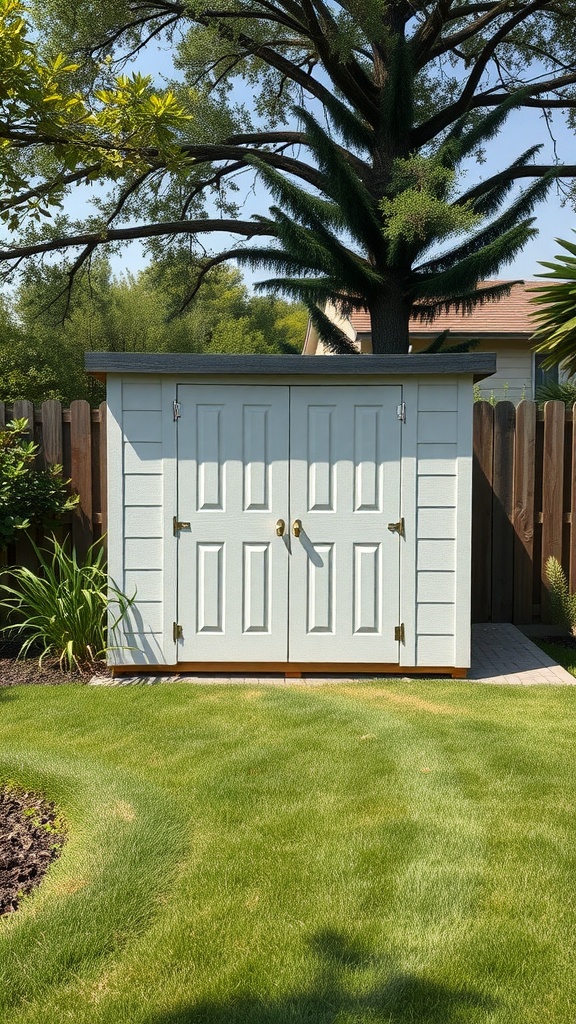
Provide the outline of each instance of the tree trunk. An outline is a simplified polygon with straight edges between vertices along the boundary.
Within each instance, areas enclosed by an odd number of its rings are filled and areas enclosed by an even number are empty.
[[[387,289],[368,305],[371,319],[372,353],[377,354],[407,354],[409,349],[409,327],[410,309],[399,289],[397,290]]]

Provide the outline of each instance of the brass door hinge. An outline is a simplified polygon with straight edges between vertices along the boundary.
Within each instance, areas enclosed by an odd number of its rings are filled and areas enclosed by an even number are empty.
[[[405,630],[404,623],[399,624],[401,625],[395,627],[394,632],[394,640],[403,643],[405,642]]]
[[[401,537],[405,537],[405,529],[404,518],[402,517],[398,522],[394,523],[388,523],[388,530],[392,532],[396,532]]]
[[[183,639],[183,627],[175,622],[173,624],[173,642],[176,643],[179,639]]]

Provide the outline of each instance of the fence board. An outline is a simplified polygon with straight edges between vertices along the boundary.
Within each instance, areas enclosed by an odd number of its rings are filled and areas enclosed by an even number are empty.
[[[494,410],[489,402],[478,402],[474,406],[473,415],[474,443],[473,476],[472,560],[472,621],[489,621],[491,612],[492,582],[492,497]]]
[[[47,400],[42,403],[41,411],[42,431],[42,454],[45,465],[52,465],[56,464],[63,465],[62,409],[61,402],[53,400]]]
[[[569,541],[569,564],[568,569],[570,586],[571,592],[576,591],[576,524],[575,520],[576,516],[576,405],[572,409],[573,414],[571,436],[572,443],[571,452],[571,476],[570,499],[571,519]]]
[[[72,521],[72,534],[74,546],[80,559],[84,557],[88,548],[93,542],[92,476],[91,410],[87,401],[79,400],[71,403],[70,412],[70,430],[71,476],[72,488],[80,497],[80,503],[73,512]]]
[[[542,541],[541,564],[541,600],[542,606],[541,617],[542,621],[551,621],[549,595],[545,572],[545,566],[549,555],[562,560],[563,501],[565,408],[564,403],[557,401],[549,401],[544,406],[544,436],[542,477],[543,481],[542,492]]]
[[[513,505],[515,415],[515,408],[512,402],[505,401],[497,403],[494,411],[493,501],[492,516],[492,622],[510,622],[513,616],[514,596],[514,556]]]
[[[537,411],[536,402],[524,401],[517,407],[516,420],[514,464],[514,512],[513,516],[514,534],[514,622],[520,624],[530,624],[533,619],[533,569],[534,545],[536,423]]]

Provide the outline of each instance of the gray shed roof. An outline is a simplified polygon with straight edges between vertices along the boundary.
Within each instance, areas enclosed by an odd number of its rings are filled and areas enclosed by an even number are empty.
[[[136,374],[213,376],[217,375],[266,376],[357,376],[361,377],[419,375],[473,375],[474,382],[481,380],[496,372],[496,353],[456,353],[392,355],[343,355],[302,357],[287,355],[206,355],[183,353],[121,353],[91,352],[85,354],[85,368],[90,374],[102,380],[109,374]]]

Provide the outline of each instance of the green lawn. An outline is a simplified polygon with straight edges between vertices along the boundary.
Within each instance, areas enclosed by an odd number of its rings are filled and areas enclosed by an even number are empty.
[[[546,653],[573,675],[576,676],[576,651],[561,644],[550,642],[538,642],[538,646],[542,648]]]
[[[576,1012],[576,822],[575,689],[487,687],[464,683],[416,682],[309,688],[169,685],[115,688],[54,687],[0,690],[0,778],[42,790],[58,802],[69,825],[69,842],[41,888],[17,914],[0,919],[0,1019],[3,1024],[231,1024],[459,1024],[478,1021],[494,1024],[573,1024]]]

